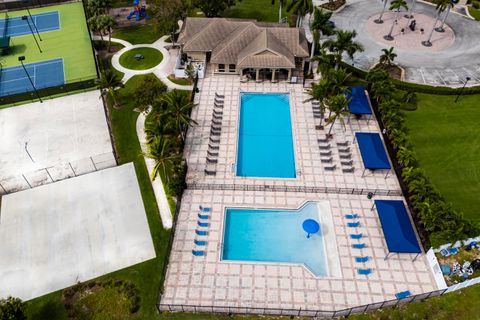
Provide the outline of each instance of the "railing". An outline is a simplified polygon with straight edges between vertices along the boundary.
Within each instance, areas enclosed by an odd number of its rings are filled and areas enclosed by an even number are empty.
[[[335,194],[342,194],[365,195],[369,194],[383,196],[402,196],[402,190],[371,189],[365,188],[346,188],[324,187],[294,186],[268,185],[259,185],[237,184],[217,184],[195,183],[187,183],[187,188],[195,190],[219,190],[242,191],[261,191],[284,192],[320,193]]]
[[[159,303],[157,306],[160,312],[203,312],[215,314],[226,314],[231,315],[235,314],[242,315],[260,315],[264,316],[268,315],[287,316],[332,318],[341,317],[347,317],[352,314],[357,314],[384,308],[404,305],[412,302],[421,301],[431,297],[439,296],[445,293],[447,289],[439,290],[415,295],[402,299],[398,299],[388,300],[356,307],[333,311],[329,311],[309,309],[293,309],[271,308],[244,307],[222,306],[203,306],[176,304],[171,304]]]
[[[92,75],[91,77],[85,78],[74,79],[63,85],[40,89],[37,90],[41,98],[53,98],[54,96],[61,95],[70,94],[74,92],[79,92],[93,90],[96,86],[96,75]],[[13,105],[18,104],[23,104],[30,101],[33,102],[38,101],[38,97],[34,91],[29,89],[25,89],[25,91],[20,93],[14,93],[4,92],[0,98],[0,105],[11,104]]]
[[[8,177],[0,177],[0,195],[8,194],[28,189],[82,175],[96,171],[116,166],[117,162],[113,152],[108,152],[106,153],[100,154],[73,161],[59,163],[49,167],[40,168],[34,171],[28,172],[21,172]]]

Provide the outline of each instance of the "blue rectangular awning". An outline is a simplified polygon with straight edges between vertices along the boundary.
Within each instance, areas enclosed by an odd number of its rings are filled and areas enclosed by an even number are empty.
[[[359,146],[363,162],[366,169],[390,169],[391,167],[390,163],[383,144],[379,134],[377,133],[365,133],[357,132],[355,135]]]
[[[350,99],[348,106],[351,113],[357,115],[368,115],[372,114],[372,110],[371,110],[369,101],[364,87],[359,86],[355,86],[350,88],[351,89],[349,93],[347,93],[347,98]]]
[[[380,220],[382,228],[389,252],[400,253],[422,253],[419,245],[407,211],[402,200],[375,200],[375,204]]]

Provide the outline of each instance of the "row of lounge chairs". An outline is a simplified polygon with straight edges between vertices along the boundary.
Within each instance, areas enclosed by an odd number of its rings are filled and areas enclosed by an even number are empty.
[[[214,176],[216,173],[216,164],[218,163],[218,159],[220,146],[222,126],[223,115],[224,99],[224,95],[220,95],[215,92],[214,107],[212,114],[212,120],[210,128],[210,133],[208,146],[206,159],[206,163],[205,174]]]
[[[208,243],[205,237],[208,236],[208,230],[207,228],[211,225],[208,221],[210,217],[211,212],[211,208],[200,206],[199,207],[199,211],[197,215],[198,219],[197,220],[197,227],[195,230],[196,235],[194,239],[194,249],[192,249],[192,254],[195,256],[205,256],[206,254],[205,247]]]
[[[358,214],[354,213],[352,214],[348,214],[344,216],[348,220],[347,227],[352,228],[360,228],[360,223],[357,219],[359,218]],[[359,240],[359,242],[352,245],[352,248],[360,250],[365,248],[368,246],[364,243],[361,243],[360,240],[364,238],[363,233],[357,233],[359,232],[350,234],[350,238],[355,240]],[[355,262],[363,264],[367,263],[371,259],[367,256],[360,255],[355,257]],[[356,272],[360,275],[369,275],[374,271],[370,268],[358,268]]]

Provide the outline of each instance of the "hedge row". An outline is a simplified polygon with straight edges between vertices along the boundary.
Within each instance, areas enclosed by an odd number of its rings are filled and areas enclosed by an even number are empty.
[[[429,244],[434,247],[447,243],[452,243],[459,239],[463,239],[478,235],[480,231],[480,225],[465,218],[462,213],[455,210],[441,195],[430,182],[424,171],[419,166],[407,133],[404,116],[401,111],[402,103],[398,97],[402,95],[398,90],[395,84],[385,71],[377,70],[369,72],[366,76],[373,101],[373,105],[377,107],[388,138],[395,152],[395,158],[401,170],[401,177],[406,187],[410,204],[421,235],[427,235]]]
[[[400,81],[399,80],[391,79],[390,81],[395,85],[397,89],[405,91],[412,91],[420,93],[432,94],[441,95],[455,95],[459,94],[462,89],[460,88],[454,88],[439,86],[432,86],[413,83]],[[355,76],[362,79],[366,79],[368,72],[363,71],[348,64],[342,62],[342,66]],[[462,94],[467,95],[480,94],[480,86],[473,86],[464,88]]]

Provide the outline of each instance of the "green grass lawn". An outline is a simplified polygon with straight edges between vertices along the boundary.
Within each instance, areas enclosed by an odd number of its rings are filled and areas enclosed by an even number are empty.
[[[410,112],[405,112],[409,134],[414,145],[414,149],[421,166],[426,172],[431,181],[448,201],[452,202],[455,208],[464,212],[466,217],[473,219],[480,219],[480,214],[478,210],[480,203],[478,196],[480,192],[480,126],[478,122],[480,118],[480,95],[462,96],[458,102],[454,104],[455,96],[442,96],[419,94],[418,110]]]
[[[134,162],[138,180],[156,253],[156,258],[116,272],[100,277],[99,280],[122,279],[134,283],[140,291],[141,303],[139,314],[139,319],[156,319],[156,305],[159,289],[162,282],[162,269],[167,260],[167,244],[171,232],[163,229],[160,218],[154,194],[136,134],[135,125],[138,113],[133,111],[135,106],[130,96],[131,90],[139,80],[141,76],[135,76],[129,80],[124,88],[119,90],[119,100],[122,104],[122,109],[109,108],[113,133],[120,164]],[[29,301],[27,307],[29,319],[67,319],[67,315],[60,301],[61,291],[60,291]]]
[[[43,53],[38,50],[32,35],[19,36],[11,38],[12,52],[8,55],[0,57],[3,67],[15,66],[20,64],[18,61],[18,56],[23,54],[26,58],[25,63],[30,63],[59,58],[64,58],[65,79],[67,83],[76,82],[75,80],[97,78],[94,58],[85,18],[82,1],[60,5],[29,9],[32,14],[55,11],[59,11],[60,23],[60,29],[53,31],[41,33],[42,41],[40,43]],[[21,16],[27,14],[25,10],[9,12],[9,17]]]
[[[468,7],[469,14],[478,21],[480,21],[480,10],[476,9],[472,7]]]
[[[129,50],[122,54],[119,59],[120,64],[124,67],[129,69],[138,70],[145,70],[154,67],[160,63],[163,59],[163,55],[159,50],[151,48],[134,48],[136,49]],[[134,56],[138,54],[143,56],[143,58],[138,60]]]
[[[153,22],[153,20],[143,25],[138,25],[131,27],[127,27],[119,28],[115,29],[113,33],[113,37],[125,40],[133,44],[150,44],[154,42],[163,36],[163,35]]]
[[[270,22],[278,22],[279,18],[279,3],[277,0],[274,5],[271,4],[271,0],[242,0],[241,2],[237,1],[236,5],[226,9],[222,15],[224,17],[236,18],[249,19],[255,19],[259,21]],[[283,18],[287,13],[284,8],[282,16]]]

